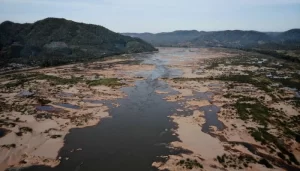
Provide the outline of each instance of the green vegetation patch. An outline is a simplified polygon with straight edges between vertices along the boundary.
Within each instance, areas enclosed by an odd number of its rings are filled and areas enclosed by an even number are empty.
[[[16,148],[16,144],[6,144],[8,145],[3,145],[0,147],[10,149],[12,148]]]
[[[257,99],[255,98],[240,96],[237,100],[234,106],[237,110],[237,113],[242,120],[247,120],[251,119],[256,122],[264,126],[264,128],[250,128],[251,137],[252,135],[255,140],[267,145],[274,144],[281,152],[290,157],[286,161],[291,164],[292,162],[298,165],[300,164],[295,157],[294,154],[287,150],[283,142],[281,141],[275,136],[269,133],[267,127],[269,123],[278,127],[278,129],[284,131],[284,136],[288,136],[294,138],[298,142],[300,138],[299,134],[293,131],[292,128],[297,126],[299,119],[298,117],[292,117],[288,119],[281,121],[276,114],[280,111],[267,107]],[[284,115],[279,115],[282,116]]]
[[[18,74],[13,74],[5,75],[4,77],[7,79],[12,80],[12,81],[4,85],[3,87],[8,88],[13,88],[18,86],[23,85],[27,82],[33,80],[36,76],[38,74],[34,73],[16,73]]]
[[[176,78],[171,79],[176,82],[177,81],[183,81],[181,82],[186,81],[197,81],[197,82],[206,80],[208,79],[202,78],[191,78],[180,77]]]
[[[51,103],[51,100],[40,98],[38,98],[37,101],[39,104],[44,105]]]
[[[21,130],[19,131],[25,133],[28,132],[32,132],[33,131],[32,128],[26,127],[22,127],[18,129]]]
[[[257,162],[260,164],[264,165],[268,168],[273,168],[273,167],[269,162],[269,161],[265,159],[261,159]]]
[[[254,98],[245,97],[241,96],[234,105],[234,106],[237,110],[237,114],[238,114],[240,119],[245,120],[252,119],[252,120],[261,124],[265,126],[267,126],[267,125],[269,121],[269,117],[272,116],[271,113],[272,109],[271,109],[267,107],[262,103],[258,100]]]
[[[240,156],[234,155],[228,155],[224,154],[221,156],[217,156],[216,160],[226,168],[228,167],[235,168],[243,169],[244,168],[242,167],[247,168],[249,163],[255,163],[257,162],[255,158],[254,158],[250,155],[238,155]]]
[[[297,56],[292,56],[289,54],[284,53],[276,51],[277,50],[273,50],[257,49],[250,49],[246,51],[252,51],[267,55],[269,55],[276,58],[281,59],[288,60],[288,61],[300,63],[300,58]]]
[[[123,83],[121,83],[119,79],[115,78],[100,78],[102,79],[94,80],[88,80],[86,83],[90,86],[95,86],[102,85],[106,86],[111,87],[121,86],[125,84]]]
[[[10,88],[17,87],[21,85],[25,85],[23,84],[29,81],[28,79],[20,79],[22,80],[18,80],[16,81],[10,82],[4,85],[5,88]]]
[[[280,82],[283,86],[287,87],[300,89],[300,79],[298,78],[292,77],[294,78],[282,79],[284,78],[278,79],[271,79],[275,82],[276,80],[276,82]]]
[[[226,61],[221,61],[223,62],[219,61],[217,62],[213,62],[207,67],[204,69],[214,69],[218,67],[219,65],[220,64],[225,62]]]
[[[269,133],[268,133],[266,128],[262,128],[254,129],[256,128],[251,128],[250,132],[251,134],[254,138],[256,140],[263,143],[264,144],[268,144],[272,143],[284,154],[288,155],[289,157],[290,158],[285,160],[290,164],[291,164],[291,162],[295,163],[295,164],[299,165],[299,163],[293,153],[289,152],[284,145],[278,138],[273,135]]]
[[[271,92],[272,90],[268,85],[272,83],[272,81],[265,77],[259,76],[255,76],[250,72],[249,71],[248,75],[225,75],[214,78],[214,79],[224,81],[233,81],[239,83],[246,83],[251,84],[257,87],[262,90],[266,91],[267,92]]]
[[[61,135],[51,135],[50,138],[54,139],[62,137]]]
[[[292,98],[291,104],[298,108],[300,108],[300,98],[294,98],[293,100]]]
[[[203,168],[203,165],[199,163],[196,159],[194,160],[192,160],[188,158],[189,159],[183,160],[181,160],[176,164],[182,166],[188,169],[199,168]]]
[[[15,80],[28,79],[33,78],[39,74],[37,73],[17,73],[15,74],[9,74],[4,76],[4,77],[9,79],[11,80]]]
[[[277,117],[274,123],[283,130],[284,135],[290,138],[294,138],[299,144],[300,140],[300,133],[299,128],[300,115],[295,115],[297,116],[291,116],[290,118],[286,119],[278,119]]]
[[[81,81],[82,81],[82,78],[74,77],[72,76],[70,79],[58,77],[56,76],[48,75],[37,73],[25,73],[23,74],[19,74],[7,75],[6,78],[7,78],[14,81],[8,83],[3,86],[6,88],[11,88],[16,87],[22,85],[24,85],[24,83],[31,81],[35,79],[51,81],[50,82],[56,85],[57,85],[76,84]]]
[[[273,135],[267,132],[267,129],[261,128],[257,128],[259,129],[251,129],[251,131],[250,131],[252,136],[253,136],[255,140],[264,143],[262,144],[267,144],[267,142],[273,142],[277,141],[277,138]]]
[[[78,77],[73,77],[73,75],[70,79],[58,77],[57,76],[49,75],[47,75],[41,74],[36,77],[36,78],[42,80],[46,80],[51,82],[56,85],[63,85],[76,84],[81,81],[82,81],[82,78]]]

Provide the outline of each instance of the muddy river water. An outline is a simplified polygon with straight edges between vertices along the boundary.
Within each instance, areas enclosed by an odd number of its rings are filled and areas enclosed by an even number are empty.
[[[72,129],[69,134],[65,137],[65,144],[58,154],[61,158],[61,162],[57,167],[53,168],[42,166],[35,166],[25,169],[31,171],[42,170],[67,171],[65,170],[76,171],[88,171],[127,170],[133,171],[152,170],[157,170],[151,166],[153,162],[159,160],[158,156],[163,156],[188,152],[181,149],[170,149],[167,145],[174,141],[181,141],[172,130],[176,129],[176,124],[168,117],[176,112],[176,109],[180,107],[177,102],[169,102],[163,99],[167,95],[155,93],[155,90],[166,91],[170,94],[176,94],[176,91],[172,90],[164,81],[159,80],[159,78],[168,78],[179,77],[183,71],[168,68],[166,65],[169,61],[162,58],[165,55],[175,55],[173,54],[166,54],[156,53],[154,54],[143,54],[135,55],[135,59],[142,60],[144,63],[156,65],[155,69],[150,72],[139,72],[136,76],[145,76],[146,80],[140,80],[135,82],[135,86],[122,88],[122,91],[128,95],[125,98],[114,101],[121,105],[115,108],[109,101],[104,102],[109,108],[110,118],[102,119],[101,122],[94,126],[77,129]],[[202,131],[207,133],[210,125],[216,126],[218,129],[222,129],[223,124],[219,122],[216,114],[219,109],[215,106],[210,106],[199,108],[199,110],[204,110],[206,121]],[[193,112],[187,110],[184,114],[188,115]],[[184,51],[176,55],[184,56]]]

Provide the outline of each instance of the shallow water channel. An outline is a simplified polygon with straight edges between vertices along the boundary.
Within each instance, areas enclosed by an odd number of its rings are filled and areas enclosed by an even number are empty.
[[[136,82],[134,87],[126,87],[121,89],[127,94],[127,97],[115,101],[121,105],[117,108],[110,106],[109,112],[112,117],[103,119],[95,126],[77,129],[72,129],[69,134],[65,137],[65,144],[58,155],[62,157],[61,163],[56,168],[50,168],[42,166],[36,166],[25,169],[33,171],[38,170],[56,170],[61,171],[72,170],[76,171],[83,170],[95,171],[122,170],[138,171],[145,170],[157,170],[151,166],[152,162],[157,161],[157,156],[163,156],[184,152],[180,149],[176,150],[168,148],[167,144],[174,141],[179,141],[178,137],[170,130],[177,128],[175,124],[171,121],[168,116],[173,115],[180,106],[175,102],[168,102],[163,99],[165,95],[155,93],[155,89],[172,93],[176,93],[164,82],[157,79],[169,77],[167,78],[177,77],[182,74],[180,70],[171,70],[164,65],[168,62],[161,57],[167,54],[156,53],[154,54],[147,54],[141,57],[137,55],[134,57],[144,59],[144,63],[153,64],[157,67],[151,72],[137,73],[147,77],[147,79]],[[221,129],[222,126],[216,121],[217,117],[210,117],[212,121],[207,122],[204,129],[204,132],[208,130],[210,122],[215,126]],[[218,110],[211,106],[202,109],[210,113],[210,115],[215,115]],[[80,151],[69,152],[79,148],[83,149]],[[67,156],[68,160],[64,160]]]

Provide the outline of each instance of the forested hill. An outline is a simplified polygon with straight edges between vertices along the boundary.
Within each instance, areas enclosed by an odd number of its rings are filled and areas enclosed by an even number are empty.
[[[43,65],[47,66],[52,65],[56,65],[78,61],[85,61],[94,58],[99,58],[115,54],[149,52],[157,50],[153,46],[138,38],[133,38],[129,36],[125,36],[111,31],[101,26],[74,22],[69,20],[56,18],[47,18],[31,24],[20,24],[7,21],[0,24],[0,66],[4,66],[9,63],[23,63],[29,65]]]
[[[295,48],[300,48],[300,29],[293,29],[285,32],[268,33],[264,32],[252,31],[234,30],[216,31],[212,31],[208,32],[192,30],[185,30],[170,32],[159,33],[155,34],[147,33],[123,33],[123,35],[140,38],[150,43],[155,46],[178,46],[185,47],[183,46],[195,47],[199,46],[216,47],[222,47],[245,48]]]

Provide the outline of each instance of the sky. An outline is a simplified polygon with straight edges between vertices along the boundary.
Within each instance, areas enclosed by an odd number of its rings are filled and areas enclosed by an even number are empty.
[[[111,0],[0,0],[0,22],[8,20],[15,22],[23,23],[27,22],[31,23],[49,17],[53,17],[64,18],[75,21],[93,24],[101,25],[116,32],[135,32],[139,33],[146,32],[150,32],[154,33],[161,32],[167,32],[177,30],[196,30],[203,31],[233,30],[237,29],[242,30],[273,31],[285,31],[294,28],[300,28],[300,0],[112,0]]]

